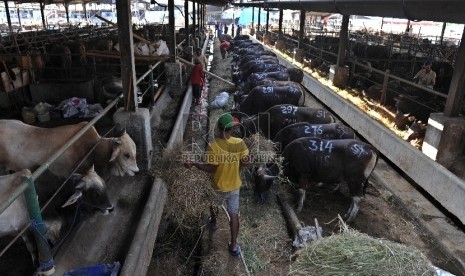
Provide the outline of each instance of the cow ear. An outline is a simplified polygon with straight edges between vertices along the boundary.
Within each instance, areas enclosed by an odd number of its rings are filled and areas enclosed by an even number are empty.
[[[109,161],[111,162],[115,160],[119,154],[120,152],[120,147],[118,143],[113,146],[113,151],[111,157]]]
[[[78,199],[82,197],[82,192],[80,190],[76,190],[74,194],[68,199],[66,203],[64,203],[61,207],[63,208],[73,204],[77,202]]]
[[[123,126],[122,128],[119,124],[116,127],[116,136],[119,137],[123,136],[126,132],[126,130]]]

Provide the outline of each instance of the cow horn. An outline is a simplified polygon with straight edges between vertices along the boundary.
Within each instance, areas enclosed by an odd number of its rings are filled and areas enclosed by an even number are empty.
[[[279,176],[273,176],[265,174],[265,175],[262,176],[265,181],[269,180],[273,180],[277,178]]]
[[[94,172],[95,170],[95,166],[96,165],[92,164],[91,168],[88,170]]]
[[[71,205],[77,202],[78,199],[82,197],[82,192],[80,191],[75,191],[75,193],[68,199],[66,203],[64,203],[61,207],[63,208],[67,206]]]

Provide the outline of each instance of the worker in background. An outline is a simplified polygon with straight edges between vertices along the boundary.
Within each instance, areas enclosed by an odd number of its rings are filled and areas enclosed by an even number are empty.
[[[228,40],[222,39],[220,47],[221,54],[223,59],[227,58],[226,57],[226,51],[228,51],[230,47],[230,42],[226,41]]]
[[[202,48],[196,48],[195,55],[194,54],[194,59],[198,59],[199,60],[201,65],[204,70],[207,70],[207,60],[206,56],[202,54],[201,49]]]
[[[195,65],[191,73],[191,82],[192,86],[193,100],[194,104],[199,105],[200,101],[201,94],[205,80],[204,72],[199,59],[195,59],[194,63]]]
[[[431,61],[426,61],[423,66],[423,67],[414,77],[414,82],[416,82],[420,85],[424,86],[428,88],[433,89],[436,79],[436,73],[431,69],[432,63]]]

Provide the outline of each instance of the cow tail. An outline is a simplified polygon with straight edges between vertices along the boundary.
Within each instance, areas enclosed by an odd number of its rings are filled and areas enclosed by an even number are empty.
[[[379,159],[379,151],[378,151],[374,148],[371,150],[372,154],[376,156],[374,163],[372,166],[372,167],[368,176],[366,176],[365,180],[362,185],[363,189],[363,195],[367,194],[366,193],[366,189],[368,188],[369,182],[368,180],[371,175],[376,167],[378,163]]]

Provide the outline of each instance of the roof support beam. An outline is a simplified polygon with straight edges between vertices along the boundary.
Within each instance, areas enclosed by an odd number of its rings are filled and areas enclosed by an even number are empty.
[[[252,7],[252,28],[254,28],[254,19],[255,11],[255,7]]]
[[[261,7],[259,7],[258,12],[258,17],[257,32],[261,31],[260,30],[261,20]]]
[[[184,8],[185,24],[185,28],[184,32],[185,38],[185,46],[190,46],[189,31],[189,4],[188,0],[185,0],[184,3]]]
[[[44,12],[45,4],[44,0],[40,0],[39,4],[40,4],[41,17],[42,19],[43,28],[46,29],[47,26],[46,25],[45,17]]]
[[[4,2],[5,6],[6,13],[7,19],[8,24],[10,32],[14,31],[12,29],[11,19],[9,10],[8,1],[5,0]]]
[[[195,1],[192,1],[192,11],[193,19],[194,35],[194,39],[196,35],[196,12]]]
[[[121,77],[123,89],[125,111],[135,111],[137,106],[136,83],[135,65],[134,56],[133,38],[131,9],[130,8],[130,0],[116,0],[118,32],[120,48],[121,64]]]
[[[349,19],[349,15],[343,15],[341,29],[339,39],[339,47],[337,61],[337,67],[344,66],[344,65],[346,57],[346,51],[348,43],[348,33]]]
[[[305,15],[306,11],[302,9],[300,12],[300,25],[298,41],[298,48],[301,49],[303,48],[303,40],[304,36],[305,22],[306,17]]]
[[[449,117],[458,116],[460,109],[460,104],[464,94],[464,90],[465,76],[463,73],[465,69],[465,43],[461,43],[458,51],[450,87],[447,98],[445,107],[444,114]],[[465,27],[464,29],[461,41],[465,41]]]
[[[168,48],[169,46],[170,57],[169,61],[174,63],[176,60],[175,55],[176,57],[176,44],[175,25],[175,21],[174,10],[175,6],[174,4],[174,0],[168,0],[169,23],[169,43]],[[194,3],[193,1],[193,5],[194,7]],[[194,19],[194,23],[195,25],[195,21]]]
[[[265,30],[267,34],[269,31],[269,9],[267,9],[266,18],[266,25]]]
[[[282,38],[282,31],[283,15],[283,8],[280,8],[279,11],[279,15],[278,32],[278,39],[281,40]]]

